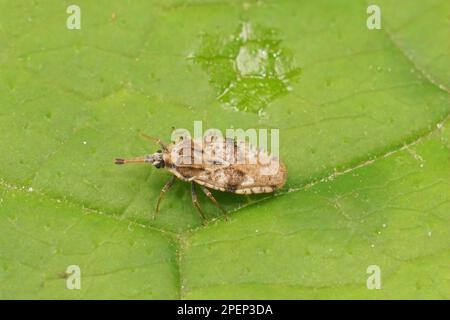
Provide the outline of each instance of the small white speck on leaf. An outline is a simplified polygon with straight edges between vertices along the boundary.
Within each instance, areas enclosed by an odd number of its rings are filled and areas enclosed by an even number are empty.
[[[33,188],[31,187],[29,187],[28,190],[28,192],[33,192]]]

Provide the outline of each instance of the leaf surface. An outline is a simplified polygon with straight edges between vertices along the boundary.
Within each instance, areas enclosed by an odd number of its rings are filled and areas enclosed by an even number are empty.
[[[380,1],[382,30],[367,30],[366,2],[306,1],[167,1],[161,2],[77,1],[82,13],[81,30],[66,29],[66,4],[56,1],[29,3],[0,1],[4,18],[0,23],[0,190],[0,295],[4,298],[393,298],[449,298],[450,197],[449,72],[449,3],[445,1]],[[144,166],[114,166],[114,157],[134,157],[154,152],[157,147],[139,137],[141,131],[168,141],[173,127],[193,130],[194,120],[201,120],[204,128],[264,128],[280,130],[280,154],[288,169],[288,183],[278,194],[247,197],[215,192],[217,198],[232,215],[227,223],[203,195],[199,197],[211,223],[205,228],[191,203],[189,186],[179,181],[166,196],[157,219],[151,219],[159,192],[170,174]],[[68,265],[81,266],[82,290],[67,290],[64,274]],[[367,290],[368,266],[375,265],[381,268],[382,290]]]

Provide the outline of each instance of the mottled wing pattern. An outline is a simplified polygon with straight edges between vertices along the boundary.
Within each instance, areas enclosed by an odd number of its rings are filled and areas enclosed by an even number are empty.
[[[213,140],[205,138],[203,142],[195,140],[185,140],[175,144],[170,150],[172,154],[165,159],[168,169],[179,178],[186,181],[192,181],[213,189],[241,194],[260,193],[270,193],[283,186],[286,179],[286,167],[279,159],[270,155],[265,150],[258,150],[244,142],[237,142],[232,139],[225,139]]]

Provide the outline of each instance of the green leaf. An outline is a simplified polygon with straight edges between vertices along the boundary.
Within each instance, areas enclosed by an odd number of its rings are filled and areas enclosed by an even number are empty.
[[[119,1],[77,1],[81,11],[81,30],[66,29],[67,4],[59,1],[27,3],[0,1],[3,17],[0,26],[0,298],[23,298],[185,298],[320,298],[434,298],[449,299],[450,223],[450,110],[448,1],[380,1],[382,30],[369,30],[366,26],[368,4],[360,0],[344,4],[334,1],[289,1],[210,2],[206,1],[123,2]],[[191,203],[189,186],[179,181],[165,197],[158,218],[151,220],[159,193],[170,174],[147,166],[114,166],[114,157],[134,157],[154,152],[158,147],[139,137],[141,131],[168,141],[173,127],[193,130],[193,120],[203,120],[203,128],[274,128],[280,130],[280,153],[288,169],[288,184],[278,194],[246,197],[217,192],[213,193],[232,216],[226,222],[204,196],[199,196],[210,223],[205,227]],[[78,265],[81,271],[81,290],[66,289],[67,266]],[[381,290],[367,289],[367,267],[374,265],[381,269]]]

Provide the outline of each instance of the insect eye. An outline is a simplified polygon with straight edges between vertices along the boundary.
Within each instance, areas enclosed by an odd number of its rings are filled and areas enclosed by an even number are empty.
[[[164,168],[165,167],[165,163],[164,162],[160,162],[156,164],[155,163],[155,167],[159,169],[160,168]]]
[[[155,152],[159,153],[162,153],[162,150],[158,150]]]

